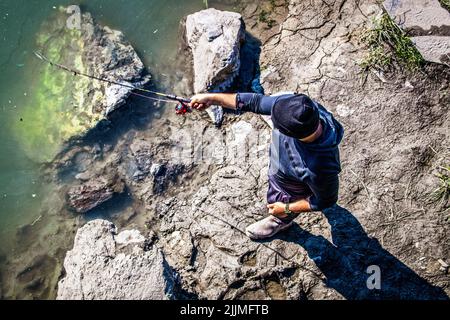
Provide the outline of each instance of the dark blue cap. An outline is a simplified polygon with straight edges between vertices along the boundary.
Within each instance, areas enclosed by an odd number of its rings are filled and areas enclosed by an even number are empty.
[[[320,122],[319,119],[319,111],[315,103],[310,98],[302,94],[292,96],[279,99],[273,106],[271,117],[275,128],[285,135],[299,139],[302,139],[307,137],[314,133],[318,128]]]

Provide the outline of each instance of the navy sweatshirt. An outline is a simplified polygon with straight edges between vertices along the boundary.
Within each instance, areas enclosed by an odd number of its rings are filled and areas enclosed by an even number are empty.
[[[270,151],[270,158],[269,179],[275,179],[280,186],[285,186],[288,194],[288,186],[306,188],[310,191],[309,201],[312,211],[318,211],[330,207],[336,203],[338,198],[339,180],[338,176],[341,170],[338,146],[342,139],[344,131],[342,125],[321,105],[315,102],[318,107],[323,128],[323,134],[315,141],[311,143],[304,143],[297,139],[285,135],[274,128],[272,135],[272,141]],[[287,94],[276,96],[267,96],[251,93],[238,93],[237,98],[237,110],[251,112],[264,115],[271,115],[274,104],[281,99],[289,99],[294,94]]]

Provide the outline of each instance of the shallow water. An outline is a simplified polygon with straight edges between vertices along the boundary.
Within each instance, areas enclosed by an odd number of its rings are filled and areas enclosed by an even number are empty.
[[[16,261],[27,255],[28,244],[19,241],[33,243],[35,235],[30,239],[25,236],[18,238],[17,233],[26,234],[27,230],[19,227],[39,223],[46,224],[47,234],[56,234],[64,223],[72,224],[73,217],[59,213],[61,203],[54,186],[42,179],[42,164],[31,160],[33,155],[26,154],[13,133],[13,127],[28,119],[22,119],[21,112],[33,93],[33,81],[37,78],[35,66],[41,61],[33,58],[32,53],[35,49],[36,32],[42,24],[58,7],[73,4],[80,4],[83,11],[89,11],[99,23],[121,31],[134,47],[151,73],[157,72],[161,75],[174,73],[171,62],[175,62],[178,45],[179,23],[183,16],[204,8],[205,4],[202,0],[97,0],[73,1],[57,0],[53,1],[31,0],[1,0],[0,5],[0,127],[0,241],[0,274],[5,280],[6,261],[12,260]],[[0,288],[0,297],[23,297],[32,298],[34,295],[22,295],[18,286],[13,292]],[[209,1],[209,6],[221,9],[233,9],[234,1]],[[47,239],[43,242],[48,244],[48,249],[45,245],[41,249],[44,254],[58,249],[58,245]],[[41,272],[46,272],[51,267],[43,263]],[[47,231],[51,227],[55,231]]]

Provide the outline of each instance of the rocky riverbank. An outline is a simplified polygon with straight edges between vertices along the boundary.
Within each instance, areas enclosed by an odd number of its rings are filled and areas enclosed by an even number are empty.
[[[436,173],[448,161],[449,141],[450,71],[446,65],[428,64],[422,72],[410,73],[398,70],[381,78],[374,73],[363,74],[358,63],[368,50],[358,37],[382,8],[373,0],[355,0],[313,1],[290,0],[243,4],[239,10],[246,27],[245,42],[241,44],[242,26],[233,28],[232,45],[216,48],[214,43],[226,33],[227,20],[214,19],[220,23],[211,30],[199,28],[195,33],[203,45],[220,51],[221,61],[206,69],[208,76],[201,74],[201,62],[210,58],[196,57],[194,44],[184,64],[197,66],[194,77],[183,79],[176,93],[186,95],[194,93],[188,83],[217,81],[217,86],[225,82],[223,77],[213,77],[225,68],[231,78],[236,76],[236,58],[246,59],[247,44],[261,45],[260,68],[251,68],[248,85],[259,72],[261,84],[266,94],[287,91],[305,92],[332,111],[347,130],[341,150],[342,167],[339,205],[325,211],[300,215],[290,230],[267,242],[252,242],[241,232],[247,225],[266,215],[265,200],[270,129],[259,116],[226,114],[222,128],[216,128],[202,113],[192,113],[180,118],[169,109],[152,111],[148,126],[135,128],[122,124],[120,117],[113,119],[109,130],[72,148],[58,157],[52,168],[60,172],[55,179],[63,196],[74,194],[95,195],[78,203],[91,215],[108,206],[117,209],[112,219],[122,234],[110,222],[97,220],[78,230],[73,249],[65,256],[65,270],[58,287],[58,298],[156,298],[268,299],[447,299],[450,293],[448,269],[450,245],[449,241],[448,202],[433,198],[433,191],[440,185]],[[368,267],[381,267],[382,290],[370,290],[367,285]],[[112,272],[131,276],[106,278]],[[147,272],[140,272],[141,263],[148,263]],[[132,98],[127,102],[132,106],[142,101]],[[157,277],[151,288],[143,284]],[[112,192],[117,183],[121,186],[119,192]],[[249,65],[239,64],[239,73]]]
[[[442,6],[439,0],[433,0],[425,2],[420,0],[408,1],[398,1],[388,0],[384,2],[384,6],[391,18],[398,23],[398,25],[412,36],[411,39],[423,57],[428,61],[450,65],[450,16],[447,9]]]
[[[255,115],[229,116],[222,130],[215,129],[207,124],[191,124],[192,118],[183,119],[184,125],[178,129],[192,137],[202,136],[203,157],[188,161],[198,161],[160,195],[152,195],[146,179],[130,183],[130,191],[138,196],[147,209],[145,225],[158,236],[155,245],[163,251],[169,264],[179,274],[182,288],[197,298],[220,299],[266,298],[281,299],[377,299],[386,298],[441,299],[447,297],[448,275],[439,262],[448,260],[448,226],[441,209],[431,204],[426,210],[419,205],[433,189],[436,183],[432,176],[449,137],[445,129],[448,118],[448,98],[442,94],[448,87],[448,70],[438,66],[428,66],[425,74],[403,74],[391,82],[383,83],[376,77],[368,77],[364,86],[360,82],[359,67],[356,62],[364,53],[364,48],[355,35],[365,27],[370,16],[377,15],[380,9],[374,2],[334,1],[333,5],[317,1],[313,5],[293,0],[286,8],[282,2],[275,4],[274,24],[279,20],[280,26],[263,26],[257,17],[261,9],[250,5],[245,8],[244,20],[263,42],[261,58],[261,81],[267,94],[288,90],[305,92],[326,105],[346,127],[346,139],[342,148],[343,168],[340,205],[325,212],[302,215],[294,228],[270,242],[260,243],[251,242],[241,233],[245,226],[265,215],[268,126]],[[383,270],[383,291],[373,291],[366,287],[367,268],[375,263]],[[225,157],[219,150],[235,145],[250,152],[235,152],[236,158]],[[140,142],[138,150],[147,150],[161,146]],[[423,109],[426,94],[429,111],[418,119],[418,111]],[[169,138],[164,145],[172,147],[181,140]],[[406,80],[414,84],[415,90],[402,87]],[[216,68],[207,68],[208,74],[218,72]],[[438,69],[443,71],[439,80],[435,76]],[[163,159],[173,161],[173,155]],[[206,36],[215,36],[210,30]]]

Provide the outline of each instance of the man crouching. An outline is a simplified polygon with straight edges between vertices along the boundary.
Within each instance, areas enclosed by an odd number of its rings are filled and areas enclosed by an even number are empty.
[[[267,196],[269,216],[247,227],[246,234],[252,239],[266,239],[291,226],[295,218],[302,212],[318,211],[330,207],[336,203],[338,198],[339,180],[338,176],[341,170],[338,146],[342,139],[344,131],[340,123],[322,106],[305,95],[301,94],[286,94],[275,96],[265,96],[260,94],[248,93],[228,94],[222,93],[196,94],[191,100],[190,107],[201,110],[213,105],[218,105],[240,112],[251,112],[264,115],[270,115],[273,123],[272,140],[270,151],[269,184]]]

